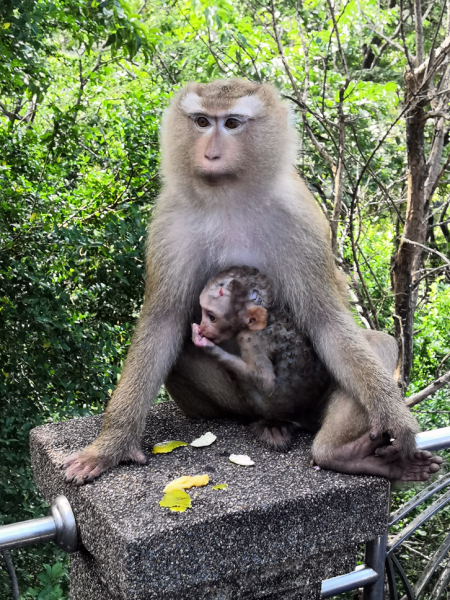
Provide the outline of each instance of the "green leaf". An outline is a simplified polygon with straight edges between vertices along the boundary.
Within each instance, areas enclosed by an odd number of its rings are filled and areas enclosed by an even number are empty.
[[[384,89],[386,92],[394,92],[397,90],[398,84],[395,82],[387,82],[389,83],[385,84]]]
[[[212,487],[213,490],[227,490],[228,488],[228,484],[224,483],[222,484],[218,484]]]
[[[179,447],[187,446],[188,444],[182,441],[168,441],[160,443],[154,445],[152,450],[152,454],[156,454],[169,453],[175,449]]]
[[[187,508],[191,508],[191,498],[185,491],[181,490],[175,490],[165,494],[163,498],[159,503],[161,507],[168,508],[173,511],[178,512],[184,512]]]

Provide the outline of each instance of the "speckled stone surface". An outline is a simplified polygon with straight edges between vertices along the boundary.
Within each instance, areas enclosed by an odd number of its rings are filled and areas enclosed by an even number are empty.
[[[71,596],[72,600],[153,599],[164,600],[293,599],[312,600],[320,597],[320,581],[350,570],[354,567],[357,544],[385,532],[388,509],[388,484],[383,478],[350,476],[312,468],[308,464],[312,435],[300,434],[290,452],[281,454],[267,450],[254,440],[248,427],[229,421],[196,421],[186,418],[172,402],[155,406],[150,412],[144,440],[144,450],[149,458],[147,466],[121,465],[87,486],[76,488],[64,483],[60,465],[64,457],[93,441],[100,430],[102,416],[37,427],[30,434],[31,452],[36,485],[48,500],[65,493],[71,504],[79,526],[82,551],[72,557]],[[210,485],[189,490],[193,507],[182,514],[159,507],[164,486],[178,476],[209,474]],[[215,433],[218,439],[212,446],[205,448],[181,447],[167,455],[151,455],[152,444],[168,440],[191,441],[207,431]],[[249,455],[256,463],[254,467],[239,467],[227,460],[230,453]],[[227,482],[228,491],[214,491],[212,485]]]

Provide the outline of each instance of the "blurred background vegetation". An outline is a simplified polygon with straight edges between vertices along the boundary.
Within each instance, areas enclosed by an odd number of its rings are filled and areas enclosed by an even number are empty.
[[[407,396],[417,392],[450,369],[450,311],[448,206],[450,197],[448,107],[449,69],[445,49],[438,51],[450,33],[448,1],[356,0],[287,0],[283,1],[211,0],[1,0],[0,13],[0,525],[43,515],[49,510],[33,485],[28,452],[28,431],[38,424],[101,412],[116,383],[142,300],[145,274],[143,264],[146,229],[158,191],[158,130],[161,114],[175,90],[190,80],[204,81],[235,76],[274,83],[290,101],[297,117],[301,146],[298,167],[333,226],[337,261],[350,277],[355,315],[362,326],[380,328],[396,335],[405,350],[404,378]],[[12,551],[23,598],[68,598],[68,558],[52,545]],[[417,233],[415,263],[407,268],[412,320],[400,305],[401,283],[392,276],[399,264],[415,190],[407,171],[417,149],[410,141],[413,116],[422,140],[418,152],[425,156],[424,178],[428,185],[428,196],[418,198],[425,230]],[[448,508],[410,542],[403,555],[413,576],[450,524]],[[449,425],[449,390],[445,387],[413,407],[424,429]],[[0,565],[0,598],[11,598],[10,581]],[[407,489],[394,496],[394,507],[415,493]],[[414,353],[408,351],[408,330],[411,334]],[[416,71],[431,57],[424,71]]]

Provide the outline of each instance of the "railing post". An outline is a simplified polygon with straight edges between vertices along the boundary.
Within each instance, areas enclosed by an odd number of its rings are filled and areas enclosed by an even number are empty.
[[[363,600],[383,600],[384,596],[384,579],[386,552],[387,540],[387,533],[366,543],[365,560],[366,566],[372,568],[378,575],[377,581],[370,585],[364,587]]]

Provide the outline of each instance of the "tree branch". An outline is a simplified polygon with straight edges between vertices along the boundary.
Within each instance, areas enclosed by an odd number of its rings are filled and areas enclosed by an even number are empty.
[[[15,120],[19,120],[20,119],[20,115],[16,112],[9,111],[4,104],[0,102],[0,109],[7,118],[9,119],[12,124]],[[22,107],[21,105],[19,111]]]
[[[341,45],[339,33],[335,16],[333,7],[330,0],[327,1],[332,19],[333,23],[333,29],[336,35],[336,38],[338,45],[339,52],[346,77],[345,89],[348,85],[349,79],[349,73],[347,64],[345,56],[343,49]]]
[[[335,255],[337,252],[337,238],[339,222],[342,208],[343,182],[345,143],[345,129],[346,125],[345,120],[345,116],[343,111],[344,95],[347,84],[347,82],[339,91],[338,117],[339,121],[339,150],[337,170],[336,171],[334,185],[334,205],[332,218],[330,223],[331,229],[331,234],[332,250]]]
[[[433,68],[430,73],[427,73],[427,78],[431,77],[441,65],[447,55],[450,51],[450,36],[448,36],[436,50],[434,54],[434,61]],[[428,64],[430,60],[430,56],[416,68],[413,71],[414,75],[418,76],[425,72],[428,68]]]
[[[305,113],[301,116],[303,117],[303,122],[309,137],[313,145],[325,160],[329,163],[333,176],[335,176],[337,168],[335,163],[333,159],[319,142],[316,138],[312,130],[307,121]]]
[[[277,25],[275,17],[275,10],[273,0],[271,0],[269,12],[272,19],[272,23],[273,37],[277,45],[279,55],[281,59],[286,72],[290,80],[293,89],[298,99],[301,100],[301,95],[294,77],[293,76],[289,66],[286,59],[277,28]]]
[[[442,376],[436,379],[435,381],[425,388],[409,397],[405,402],[407,407],[412,407],[419,403],[449,383],[450,383],[450,370]]]
[[[424,52],[423,41],[423,26],[422,15],[421,0],[414,0],[415,31],[416,35],[416,53],[417,65],[423,63]]]
[[[403,241],[410,244],[417,246],[428,252],[436,255],[440,257],[444,262],[445,263],[450,266],[450,261],[445,255],[438,251],[434,249],[428,247],[418,242],[413,241],[406,238],[404,238]]]
[[[378,36],[384,40],[388,44],[399,51],[403,54],[405,53],[405,49],[398,43],[381,32],[375,25],[370,22],[370,23],[367,24],[369,29]],[[367,16],[363,14],[368,20],[369,20]]]

